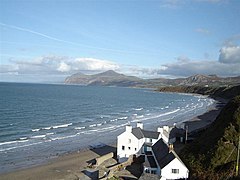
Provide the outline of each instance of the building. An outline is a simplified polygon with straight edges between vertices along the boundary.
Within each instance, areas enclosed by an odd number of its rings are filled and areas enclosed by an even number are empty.
[[[119,135],[117,139],[117,156],[120,163],[127,160],[129,156],[134,154],[140,156],[144,156],[145,160],[143,164],[144,168],[144,173],[154,174],[162,179],[162,180],[167,179],[173,179],[188,178],[189,171],[187,168],[178,156],[174,150],[172,145],[177,139],[182,138],[183,131],[175,127],[171,127],[165,126],[158,128],[158,131],[153,131],[143,130],[143,123],[137,123],[137,127],[133,128],[131,125],[126,126],[126,131]]]

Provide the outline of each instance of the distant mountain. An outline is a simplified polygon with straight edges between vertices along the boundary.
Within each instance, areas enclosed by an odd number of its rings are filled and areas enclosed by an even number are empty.
[[[219,77],[215,75],[194,75],[187,78],[169,79],[162,78],[152,79],[143,79],[133,76],[127,76],[123,74],[120,74],[114,71],[110,70],[105,72],[97,74],[91,75],[87,75],[80,73],[74,74],[69,77],[66,78],[65,81],[66,84],[74,84],[89,85],[110,86],[133,87],[154,88],[158,87],[173,86],[191,86],[195,85],[204,86],[218,86],[235,85],[239,85],[240,83],[240,76],[236,77],[231,77],[225,78]]]
[[[92,75],[87,75],[80,73],[74,74],[71,76],[66,78],[65,81],[66,84],[73,84],[90,85],[109,86],[115,86],[130,87],[137,86],[141,84],[143,80],[139,78],[132,76],[127,76],[116,72],[111,70],[101,73]]]

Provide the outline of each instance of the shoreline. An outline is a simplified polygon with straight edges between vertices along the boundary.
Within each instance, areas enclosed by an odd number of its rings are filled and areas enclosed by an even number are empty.
[[[66,179],[66,180],[83,178],[84,176],[82,172],[87,166],[88,162],[101,155],[103,155],[116,150],[116,139],[113,143],[105,144],[105,146],[93,148],[93,149],[88,148],[84,148],[74,152],[68,152],[59,156],[55,158],[50,157],[48,162],[43,164],[37,165],[31,167],[27,167],[18,170],[14,170],[10,172],[2,173],[0,175],[0,179],[5,180],[19,179],[17,180],[26,179]],[[209,109],[204,113],[182,123],[189,126],[189,132],[195,132],[196,130],[200,130],[210,125],[216,118],[226,103],[228,101],[223,99],[213,98],[216,102],[214,107]]]

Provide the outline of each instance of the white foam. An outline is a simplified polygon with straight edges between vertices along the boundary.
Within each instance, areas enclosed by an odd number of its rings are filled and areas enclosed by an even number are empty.
[[[41,129],[34,129],[30,130],[33,132],[37,132]]]
[[[120,120],[125,120],[129,117],[119,117],[121,118],[117,118]]]
[[[93,125],[89,125],[89,127],[94,127],[98,125],[96,124],[91,124]]]
[[[26,140],[28,138],[26,137],[22,137],[18,139],[22,140]]]
[[[46,127],[41,129],[48,130],[49,130],[53,128],[54,127],[49,126],[51,127]]]
[[[28,144],[20,146],[16,146],[8,148],[2,149],[0,149],[0,152],[8,151],[14,149],[24,147],[32,146],[33,145],[40,144],[43,142],[38,142],[36,143]]]
[[[6,141],[8,142],[4,142],[0,143],[0,145],[3,145],[16,143],[19,141]]]
[[[9,141],[0,143],[0,145],[6,145],[10,144],[19,143],[27,142],[29,140],[23,139],[21,140]]]
[[[52,141],[65,139],[70,138],[77,136],[77,134],[73,134],[75,135],[72,135],[60,137],[53,138],[51,139]]]
[[[110,122],[114,122],[118,120],[119,119],[112,119],[114,120],[110,120]]]
[[[51,132],[53,133],[46,133],[46,135],[53,135],[55,133]]]
[[[45,135],[39,135],[35,136],[30,137],[34,139],[39,138],[43,138],[47,136]]]
[[[64,128],[72,125],[72,123],[68,123],[68,124],[59,125],[51,127],[54,129],[60,128]]]
[[[143,108],[137,108],[133,110],[139,111],[143,110]]]
[[[87,128],[83,126],[84,127],[75,127],[76,130],[79,130]]]

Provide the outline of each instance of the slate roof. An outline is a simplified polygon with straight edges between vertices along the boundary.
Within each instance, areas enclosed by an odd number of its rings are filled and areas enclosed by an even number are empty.
[[[157,168],[157,165],[155,160],[153,156],[149,155],[151,156],[146,156],[144,164],[145,167]]]
[[[169,149],[165,142],[164,142],[162,138],[160,139],[153,145],[152,150],[156,158],[156,161],[157,159],[159,165],[160,165],[159,163],[163,158],[169,154]]]
[[[175,152],[176,151],[170,151],[169,153],[169,148],[167,144],[166,145],[164,141],[162,140],[164,139],[160,139],[153,145],[152,149],[158,163],[158,164],[160,167],[162,169],[173,160],[176,158],[185,166],[184,164],[179,157]]]
[[[170,131],[169,137],[171,138],[169,139],[176,137],[184,137],[185,131],[184,129],[175,127]]]
[[[140,139],[145,138],[158,139],[159,135],[159,132],[151,131],[144,130],[138,127],[137,128],[133,128],[132,130],[132,134],[137,138]]]

